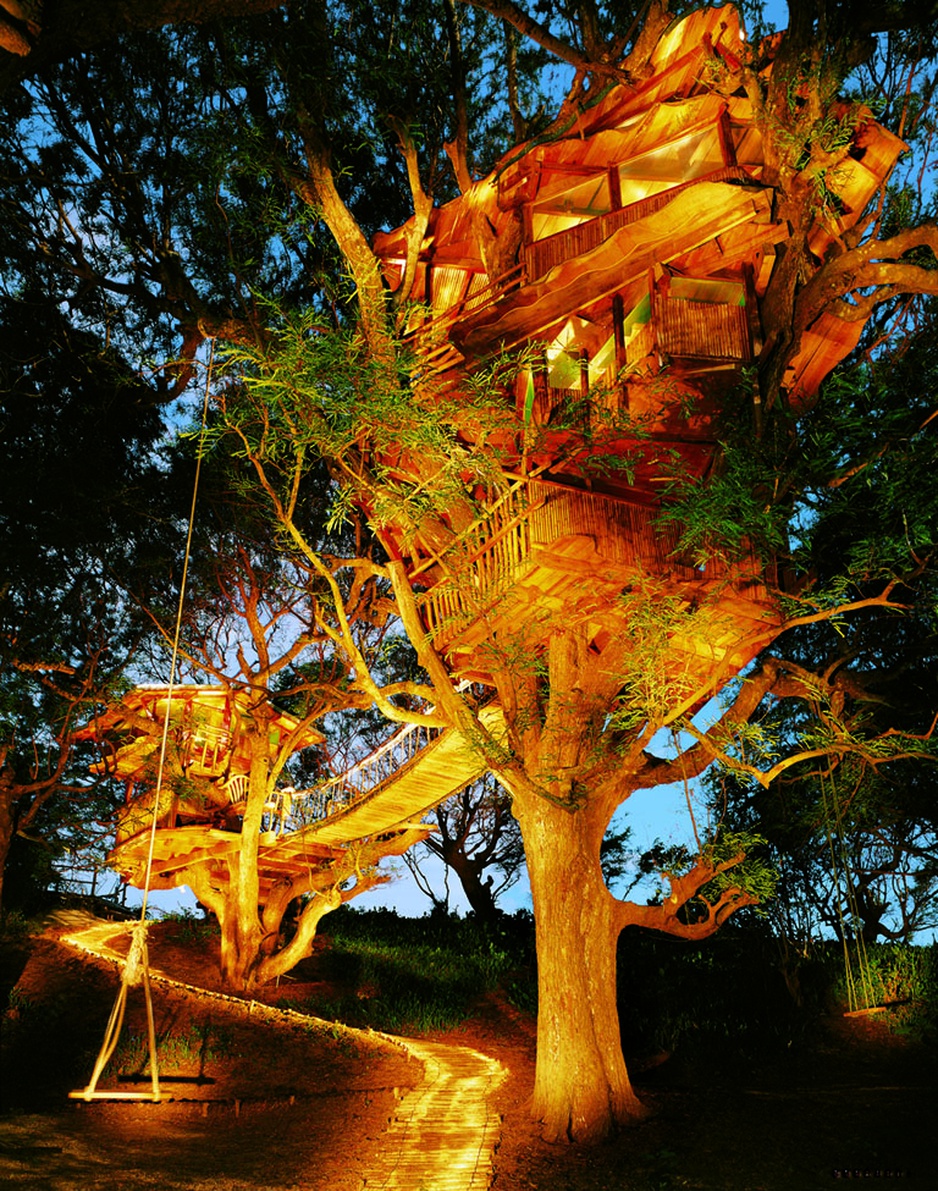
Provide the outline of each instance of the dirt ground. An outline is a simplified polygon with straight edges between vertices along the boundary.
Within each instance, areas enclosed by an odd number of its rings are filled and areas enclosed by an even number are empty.
[[[359,1191],[401,1092],[420,1078],[419,1066],[383,1037],[269,1012],[268,1003],[302,997],[315,986],[315,963],[306,968],[307,981],[285,981],[254,1002],[184,991],[153,980],[158,1035],[176,1040],[163,1062],[164,1087],[176,1097],[172,1103],[79,1103],[66,1095],[87,1082],[118,987],[114,965],[90,959],[62,943],[60,928],[50,931],[27,953],[6,956],[6,988],[14,988],[3,1022],[3,1064],[0,1080],[0,1185],[32,1191],[105,1191],[152,1187],[175,1191],[246,1191],[249,1187],[305,1191]],[[499,1059],[512,1073],[495,1095],[504,1130],[495,1158],[494,1191],[664,1191],[675,1187],[718,1191],[809,1191],[846,1178],[927,1188],[937,1187],[935,1052],[892,1034],[881,1018],[834,1019],[812,1047],[744,1065],[674,1057],[635,1076],[639,1092],[654,1111],[651,1118],[598,1149],[548,1146],[539,1139],[527,1111],[533,1079],[534,1022],[496,997],[488,997],[464,1026],[436,1039],[467,1045]],[[151,932],[151,966],[173,978],[218,994],[220,990],[212,948],[158,929]],[[141,990],[131,990],[121,1046],[143,1053],[144,1022]],[[147,1087],[124,1081],[121,1089]]]

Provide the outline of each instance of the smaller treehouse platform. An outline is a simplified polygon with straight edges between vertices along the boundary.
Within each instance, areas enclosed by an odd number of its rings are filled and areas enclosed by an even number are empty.
[[[676,533],[658,521],[672,483],[705,482],[718,458],[717,418],[757,419],[756,363],[767,344],[761,304],[791,228],[776,217],[776,195],[766,179],[763,141],[743,65],[750,58],[735,9],[727,6],[697,10],[665,31],[647,63],[623,65],[640,83],[604,88],[564,131],[515,147],[465,195],[433,211],[414,262],[414,221],[375,238],[387,284],[396,293],[411,276],[409,328],[416,400],[457,409],[470,377],[499,353],[515,353],[485,419],[474,404],[458,428],[465,443],[498,459],[505,480],[502,490],[467,490],[467,505],[418,520],[394,517],[382,530],[389,553],[404,561],[421,601],[425,628],[457,677],[490,683],[492,642],[521,630],[531,651],[542,647],[558,617],[582,616],[591,624],[596,651],[630,619],[628,593],[642,589],[687,611],[684,625],[676,614],[667,666],[690,690],[718,666],[728,677],[750,661],[777,622],[775,576],[763,561],[705,562],[679,556]],[[905,147],[861,106],[844,104],[834,112],[839,129],[808,244],[817,268],[829,246],[857,222]],[[823,378],[857,345],[864,320],[825,314],[803,332],[783,378],[784,399],[796,410],[813,399]],[[418,488],[433,483],[431,465],[402,451],[381,461]]]
[[[91,772],[125,780],[125,804],[117,817],[116,841],[107,861],[130,885],[144,886],[154,814],[156,819],[150,889],[168,889],[184,883],[196,867],[218,887],[228,883],[228,861],[241,850],[241,826],[249,795],[250,735],[260,730],[265,734],[272,758],[285,749],[292,752],[322,742],[322,734],[264,703],[258,710],[247,693],[214,686],[144,686],[133,690],[74,735],[77,740],[99,742],[104,755]],[[407,725],[346,772],[308,791],[282,786],[266,792],[257,858],[262,905],[277,887],[312,870],[325,871],[346,861],[347,847],[380,837],[425,835],[431,828],[418,822],[425,812],[481,775],[484,767],[455,731]],[[157,804],[157,773],[168,703],[169,727],[163,779]],[[497,733],[500,712],[482,709],[483,723]]]

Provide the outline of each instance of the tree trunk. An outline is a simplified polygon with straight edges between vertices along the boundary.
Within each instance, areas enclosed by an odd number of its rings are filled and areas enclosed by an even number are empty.
[[[6,863],[12,842],[14,831],[14,802],[16,791],[10,776],[5,767],[0,769],[0,907],[2,907],[3,881]]]
[[[457,848],[452,848],[444,851],[443,861],[450,866],[456,874],[472,911],[481,922],[493,922],[499,918],[500,912],[492,892],[492,878],[482,879],[480,866],[476,865]]]
[[[342,896],[338,889],[314,894],[300,916],[294,937],[281,951],[262,958],[257,970],[257,982],[263,984],[287,972],[310,953],[312,941],[316,935],[319,923],[324,916],[342,905]],[[277,916],[278,928],[283,916],[284,906]]]
[[[267,796],[268,776],[268,743],[265,735],[258,731],[250,734],[251,754],[248,795],[241,826],[239,850],[228,857],[229,880],[223,916],[219,916],[221,928],[221,965],[223,979],[228,986],[244,990],[254,983],[255,970],[260,959],[263,935],[260,919],[259,877],[257,859],[264,805]]]
[[[542,1123],[543,1137],[549,1141],[597,1142],[618,1126],[645,1114],[631,1086],[621,1048],[616,997],[616,904],[602,881],[599,853],[604,825],[586,809],[568,811],[540,798],[519,810],[535,914],[539,993],[536,1076],[532,1112]]]

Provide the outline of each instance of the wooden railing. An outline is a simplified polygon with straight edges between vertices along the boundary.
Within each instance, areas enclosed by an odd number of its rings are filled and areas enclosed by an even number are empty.
[[[539,495],[532,493],[530,484],[514,485],[501,499],[471,525],[436,561],[444,572],[444,577],[418,599],[428,631],[436,642],[458,631],[492,604],[506,584],[510,583],[527,561],[531,554],[530,518]]]
[[[740,166],[725,166],[715,171],[676,185],[669,189],[550,236],[526,246],[524,250],[525,270],[529,281],[535,281],[555,266],[590,251],[602,243],[620,228],[636,222],[664,208],[681,192],[691,186],[704,182],[752,181],[751,175]]]
[[[673,554],[678,538],[678,529],[655,529],[648,509],[594,493],[532,481],[513,489],[510,503],[503,503],[473,524],[471,536],[462,537],[437,559],[445,576],[418,598],[426,627],[437,647],[444,646],[485,614],[533,562],[534,553],[548,548],[565,536],[587,536],[593,538],[604,559],[613,564],[660,571],[665,568],[691,581],[697,574],[692,565],[675,561]]]
[[[283,830],[295,831],[349,808],[416,761],[426,748],[442,735],[444,728],[420,724],[405,724],[386,741],[370,754],[341,774],[335,776],[319,786],[305,790],[288,790],[281,792],[289,797],[290,807],[281,817]]]
[[[482,289],[468,294],[456,304],[411,328],[407,337],[423,371],[432,374],[442,371],[449,367],[458,353],[449,340],[449,334],[455,322],[495,303],[521,286],[526,281],[523,262]]]
[[[723,303],[690,301],[672,298],[658,298],[655,303],[658,347],[666,355],[715,359],[748,360],[751,356],[749,330],[745,307]]]
[[[676,185],[672,188],[525,246],[521,263],[483,288],[469,294],[448,309],[434,315],[410,330],[409,338],[421,367],[426,373],[434,374],[445,370],[461,359],[448,338],[455,323],[496,303],[519,288],[541,277],[553,267],[590,251],[602,243],[620,228],[636,222],[662,209],[688,187],[704,182],[753,181],[743,166],[725,166],[715,171]]]

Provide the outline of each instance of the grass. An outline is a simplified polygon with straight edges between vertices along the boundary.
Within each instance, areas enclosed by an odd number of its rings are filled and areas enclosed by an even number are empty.
[[[160,1067],[182,1066],[197,1062],[201,1068],[212,1061],[230,1057],[232,1053],[232,1036],[229,1030],[207,1021],[192,1026],[188,1031],[168,1033],[157,1038],[157,1060]],[[145,1070],[149,1061],[148,1041],[144,1035],[128,1034],[121,1041],[112,1060],[113,1067],[121,1074],[137,1075]]]
[[[333,998],[314,997],[291,1003],[294,1008],[349,1024],[400,1033],[420,1033],[449,1029],[468,1018],[477,999],[505,984],[522,985],[515,937],[525,932],[510,921],[489,928],[470,919],[444,918],[403,919],[385,911],[351,912],[336,914],[330,921],[331,946],[319,959],[322,977],[355,990]]]

